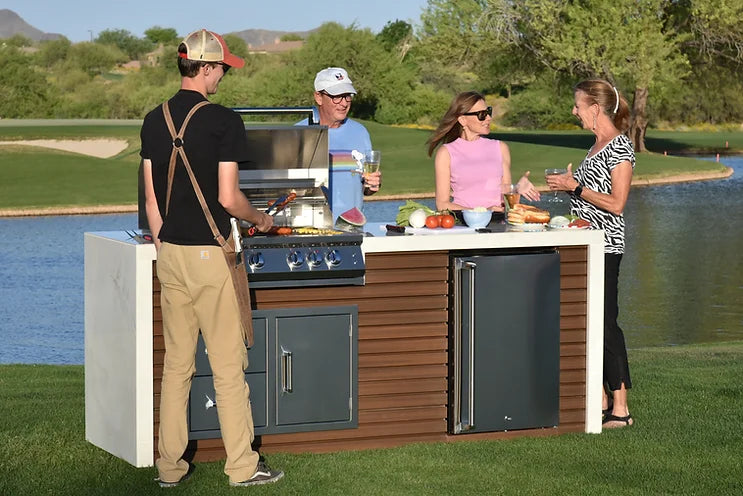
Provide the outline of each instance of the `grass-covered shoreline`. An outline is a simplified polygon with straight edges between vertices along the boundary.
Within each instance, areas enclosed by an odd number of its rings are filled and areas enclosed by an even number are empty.
[[[36,214],[69,212],[70,207],[77,209],[91,208],[98,213],[101,206],[135,205],[137,201],[137,171],[139,160],[139,124],[135,121],[104,125],[74,121],[67,125],[49,125],[40,120],[36,125],[0,125],[0,140],[115,138],[125,140],[130,144],[122,153],[109,159],[96,158],[72,153],[17,145],[0,147],[0,210],[4,216],[24,211]],[[723,177],[728,171],[720,164],[672,154],[695,153],[704,150],[711,154],[719,152],[743,153],[743,131],[689,132],[650,131],[647,142],[652,153],[638,154],[634,180],[639,184],[650,184],[657,181]],[[365,121],[375,147],[381,150],[384,185],[377,199],[397,199],[431,197],[434,190],[433,160],[426,155],[426,143],[431,131],[387,126]],[[529,169],[534,185],[544,186],[543,169],[580,163],[592,141],[591,134],[584,131],[549,131],[529,132],[497,130],[491,136],[507,142],[511,148],[513,176],[517,177]]]
[[[740,494],[743,477],[743,438],[739,426],[739,412],[743,405],[743,342],[634,349],[630,353],[634,387],[630,394],[635,426],[594,434],[572,434],[543,438],[523,438],[501,441],[414,444],[392,449],[324,454],[269,454],[268,462],[286,471],[286,477],[277,484],[250,491],[265,494],[361,495],[482,495],[486,494],[545,495],[722,495]],[[133,495],[162,494],[153,482],[154,468],[138,469],[84,441],[84,372],[82,366],[0,365],[0,495]],[[179,494],[235,494],[222,472],[223,462],[198,463],[193,479],[171,492]]]

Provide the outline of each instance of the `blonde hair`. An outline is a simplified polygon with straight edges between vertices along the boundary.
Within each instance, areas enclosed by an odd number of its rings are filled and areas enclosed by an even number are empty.
[[[628,102],[622,96],[615,86],[603,79],[588,79],[580,82],[573,87],[574,91],[581,91],[588,96],[590,104],[598,104],[602,111],[613,120],[615,127],[623,133],[629,129],[630,114]]]

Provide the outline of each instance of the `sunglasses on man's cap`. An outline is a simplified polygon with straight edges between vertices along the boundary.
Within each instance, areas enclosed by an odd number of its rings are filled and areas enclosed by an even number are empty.
[[[477,117],[479,121],[483,121],[485,120],[487,116],[492,116],[492,107],[488,105],[487,109],[471,112],[464,113],[461,115],[468,116],[472,115],[477,116]]]

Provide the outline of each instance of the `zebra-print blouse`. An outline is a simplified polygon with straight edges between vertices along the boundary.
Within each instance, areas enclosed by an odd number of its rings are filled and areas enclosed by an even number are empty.
[[[586,188],[605,194],[610,194],[612,189],[611,178],[611,171],[622,162],[629,161],[634,169],[635,165],[635,154],[630,140],[624,135],[620,134],[594,155],[589,157],[593,150],[590,150],[577,169],[573,171],[574,178]],[[592,228],[605,230],[605,253],[623,254],[625,245],[625,224],[623,215],[616,215],[602,209],[571,193],[571,212],[581,218],[591,222]]]

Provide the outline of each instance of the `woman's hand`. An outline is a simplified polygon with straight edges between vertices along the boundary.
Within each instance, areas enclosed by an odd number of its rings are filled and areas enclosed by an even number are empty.
[[[516,186],[517,192],[528,199],[532,201],[540,201],[540,194],[528,178],[530,174],[530,171],[526,171],[522,177],[519,180]]]
[[[572,163],[567,164],[567,172],[563,174],[551,175],[546,176],[546,183],[551,191],[573,191],[578,186],[578,182],[574,178],[572,172]]]

